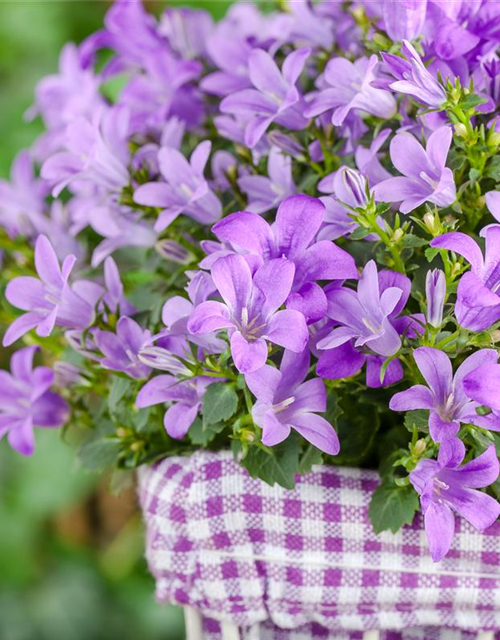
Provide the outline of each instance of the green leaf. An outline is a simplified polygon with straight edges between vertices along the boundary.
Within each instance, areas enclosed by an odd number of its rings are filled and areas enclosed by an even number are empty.
[[[117,440],[106,438],[90,438],[81,445],[78,451],[78,458],[82,466],[89,471],[95,472],[99,472],[116,463],[122,447],[121,443]]]
[[[203,421],[205,425],[215,424],[221,421],[228,420],[236,411],[238,404],[238,396],[234,389],[231,385],[222,383],[214,383],[207,388],[203,400]]]
[[[377,535],[383,531],[389,530],[394,534],[404,525],[411,524],[415,514],[419,507],[419,498],[411,486],[398,487],[392,482],[383,482],[374,492],[369,506],[369,510],[368,514],[374,531]]]
[[[427,240],[416,235],[411,233],[407,234],[402,238],[401,243],[404,247],[409,248],[416,248],[428,245],[428,240]]]
[[[428,432],[429,410],[424,410],[419,409],[407,412],[404,419],[404,424],[408,431],[413,432],[414,427],[421,431]]]
[[[368,236],[371,232],[371,230],[360,226],[354,230],[353,233],[350,234],[349,238],[353,241],[357,240],[361,240]]]
[[[124,397],[126,395],[132,384],[131,380],[117,376],[113,376],[111,385],[109,393],[108,402],[109,410],[111,413],[115,413],[120,402]]]
[[[468,94],[460,103],[460,107],[465,110],[472,109],[478,106],[487,102],[487,99],[478,95],[474,94]]]
[[[197,418],[193,423],[189,430],[188,434],[191,441],[194,445],[205,447],[220,433],[222,432],[225,426],[223,422],[219,422],[214,424],[204,424],[201,419]]]
[[[277,484],[287,489],[293,489],[295,485],[295,477],[299,472],[299,457],[301,446],[301,441],[296,433],[292,433],[282,444],[272,447],[270,454],[257,446],[251,446],[248,450],[247,454],[241,462],[242,466],[246,469],[253,478],[259,478],[271,486]]]
[[[299,473],[302,474],[311,472],[313,465],[321,465],[323,461],[323,452],[313,445],[309,444],[305,450],[301,455],[299,461]]]
[[[429,263],[433,261],[438,254],[440,250],[432,247],[428,247],[424,252],[427,259]]]

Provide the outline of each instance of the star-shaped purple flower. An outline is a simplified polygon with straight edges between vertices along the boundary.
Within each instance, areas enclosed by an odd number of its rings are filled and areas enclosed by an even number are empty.
[[[477,529],[483,531],[492,525],[500,515],[500,505],[494,498],[476,489],[491,485],[499,476],[499,461],[493,445],[477,458],[460,467],[466,451],[461,440],[454,439],[446,446],[441,445],[438,460],[422,459],[416,468],[410,475],[411,482],[420,497],[429,547],[434,562],[440,561],[449,551],[455,531],[455,520],[454,513],[461,515]]]
[[[253,149],[258,143],[270,125],[274,122],[288,129],[299,130],[304,128],[307,124],[307,120],[302,114],[302,105],[303,99],[296,85],[303,70],[307,59],[312,51],[308,48],[301,48],[288,55],[285,60],[280,71],[272,57],[266,52],[261,49],[252,50],[249,60],[249,76],[252,83],[255,88],[238,91],[223,99],[220,106],[222,112],[245,117],[247,121],[245,132],[245,142],[247,146]]]
[[[389,178],[374,186],[375,201],[396,202],[401,202],[399,209],[403,213],[409,213],[427,201],[442,207],[450,206],[456,198],[456,190],[453,173],[446,165],[447,156],[452,140],[452,131],[447,125],[434,131],[429,138],[425,150],[412,134],[405,132],[397,134],[392,140],[390,146],[390,157],[394,166],[403,176]]]
[[[452,363],[447,355],[438,349],[427,347],[422,347],[415,350],[413,354],[417,365],[428,386],[416,385],[393,396],[389,406],[393,411],[407,411],[417,409],[430,410],[429,421],[430,436],[437,442],[443,442],[457,435],[461,423],[470,424],[500,432],[500,419],[492,413],[480,416],[476,411],[480,404],[472,400],[464,389],[463,381],[465,376],[483,365],[496,364],[498,357],[497,351],[490,349],[484,349],[472,354],[464,361],[453,376]]]
[[[204,170],[210,154],[211,144],[208,140],[197,145],[188,162],[182,153],[174,148],[164,147],[158,153],[159,166],[163,180],[158,182],[150,182],[139,187],[134,194],[134,200],[139,204],[162,209],[154,228],[158,232],[163,231],[182,213],[191,217],[201,223],[206,225],[214,222],[220,217],[222,210],[220,201],[210,189],[204,175]]]
[[[73,255],[65,257],[61,269],[56,255],[48,239],[42,235],[37,238],[35,246],[35,265],[39,278],[24,276],[15,278],[6,286],[5,297],[13,306],[27,312],[13,322],[5,334],[3,340],[4,346],[8,346],[35,327],[39,336],[48,337],[56,324],[72,329],[84,329],[92,323],[95,308],[69,285],[68,279],[77,258]]]
[[[212,276],[216,287],[225,303],[210,301],[203,302],[195,308],[188,323],[188,330],[194,334],[204,334],[223,329],[229,329],[232,356],[236,367],[241,373],[250,373],[257,370],[266,363],[268,352],[267,340],[298,353],[302,352],[308,341],[309,336],[306,321],[303,314],[293,309],[277,310],[284,304],[291,292],[295,271],[295,263],[285,258],[271,259],[263,265],[253,274],[246,260],[241,255],[229,255],[216,261],[212,268]]]
[[[245,376],[246,383],[258,400],[251,411],[255,423],[263,429],[262,442],[267,446],[273,446],[285,440],[293,429],[318,448],[331,455],[335,455],[339,452],[340,446],[337,434],[328,421],[317,413],[326,412],[327,402],[326,390],[323,382],[317,378],[304,382],[309,370],[310,358],[309,348],[307,348],[300,354],[285,350],[279,370],[269,365],[265,365],[258,370]]]
[[[0,438],[7,434],[9,443],[13,449],[24,455],[32,455],[34,448],[33,427],[52,428],[61,427],[67,420],[69,416],[69,408],[64,399],[50,389],[54,382],[55,375],[48,367],[38,367],[33,369],[33,359],[38,347],[26,347],[14,353],[11,359],[11,372],[0,370]]]

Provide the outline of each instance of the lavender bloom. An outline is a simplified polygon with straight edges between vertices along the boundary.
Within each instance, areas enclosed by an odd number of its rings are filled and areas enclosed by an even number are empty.
[[[383,0],[383,14],[385,29],[390,38],[395,41],[408,40],[412,40],[421,34],[425,20],[427,11],[427,0]]]
[[[130,181],[128,168],[129,158],[128,138],[129,134],[129,111],[120,105],[106,110],[101,110],[92,121],[79,117],[67,125],[65,139],[66,151],[55,154],[45,161],[42,167],[41,174],[44,179],[55,185],[53,191],[55,198],[69,184],[76,179],[101,186],[106,192],[119,193]]]
[[[490,191],[485,194],[486,204],[487,208],[497,221],[500,222],[500,191]]]
[[[293,429],[318,448],[330,455],[336,455],[340,448],[338,436],[326,419],[316,414],[325,412],[327,407],[327,396],[324,383],[317,378],[304,382],[308,372],[310,361],[310,350],[306,348],[302,353],[298,354],[285,350],[279,370],[266,364],[258,370],[245,376],[245,382],[257,399],[252,411],[254,422],[263,429],[262,443],[267,446],[273,446],[285,440]]]
[[[466,375],[463,380],[463,387],[465,392],[469,397],[480,405],[486,406],[498,413],[500,410],[500,366],[494,362],[481,365]]]
[[[460,325],[467,329],[474,331],[482,331],[488,328],[500,319],[500,298],[498,291],[500,280],[498,247],[500,242],[500,225],[494,224],[484,228],[481,233],[486,239],[486,250],[484,259],[479,245],[469,236],[460,232],[448,233],[432,240],[430,246],[437,248],[452,251],[464,257],[471,265],[471,270],[461,277],[458,287],[455,308],[455,314]]]
[[[245,131],[245,144],[253,149],[273,122],[286,128],[296,130],[302,129],[307,125],[307,121],[302,114],[302,97],[296,86],[307,59],[312,51],[308,48],[301,48],[288,55],[284,62],[280,71],[273,59],[269,54],[259,49],[252,51],[249,60],[249,73],[254,89],[247,89],[234,93],[223,99],[220,106],[221,112],[237,115],[241,115],[248,119]]]
[[[272,147],[268,159],[268,176],[254,175],[244,176],[238,179],[238,184],[240,188],[248,197],[248,203],[247,210],[259,214],[266,212],[275,207],[283,200],[288,197],[293,195],[295,191],[295,186],[292,175],[292,162],[290,157],[285,155],[276,147]]]
[[[368,346],[374,352],[382,356],[388,357],[397,353],[401,345],[399,334],[390,321],[390,317],[397,307],[403,295],[403,289],[396,286],[390,287],[381,292],[379,286],[379,279],[375,262],[371,260],[365,267],[358,284],[357,292],[344,288],[333,289],[329,294],[329,317],[341,324],[317,344],[319,349],[332,349],[345,343],[354,338],[356,347]]]
[[[325,88],[314,95],[310,104],[304,111],[305,117],[315,117],[327,111],[334,110],[332,116],[332,124],[339,126],[343,124],[349,113],[353,110],[387,119],[391,118],[396,114],[397,108],[396,101],[390,92],[372,86],[372,82],[375,78],[375,71],[378,65],[377,55],[373,55],[369,58],[360,58],[353,63],[344,58],[335,58],[327,64],[323,77]]]
[[[67,420],[69,416],[69,408],[67,404],[58,394],[49,390],[54,382],[54,373],[46,367],[38,367],[33,370],[33,359],[38,347],[26,347],[13,354],[11,360],[11,373],[4,371],[0,371],[0,439],[8,433],[8,441],[11,447],[23,455],[30,456],[34,450],[34,440],[33,427],[52,428],[61,427]]]
[[[425,105],[434,108],[441,108],[446,100],[446,94],[443,88],[426,68],[414,47],[407,40],[403,40],[402,51],[406,59],[392,54],[383,53],[382,57],[389,72],[397,81],[390,81],[376,82],[377,86],[382,85],[391,89],[396,92],[408,95]]]
[[[278,311],[291,292],[295,271],[295,266],[292,261],[280,258],[270,260],[258,269],[253,276],[248,264],[242,256],[230,255],[217,260],[212,268],[212,278],[225,304],[214,301],[203,302],[195,308],[188,323],[188,330],[195,335],[208,333],[225,328],[229,329],[232,356],[236,367],[242,373],[251,373],[265,364],[268,354],[267,341],[299,353],[303,351],[308,341],[308,333],[306,321],[302,313],[290,309]]]
[[[157,376],[148,381],[140,391],[136,399],[136,405],[139,409],[167,402],[173,403],[164,414],[164,426],[169,436],[175,439],[181,439],[185,436],[201,409],[203,396],[207,387],[216,381],[211,377],[198,376],[187,381],[180,381],[175,377],[167,374]]]
[[[165,230],[182,212],[203,224],[211,224],[220,217],[222,210],[221,203],[210,189],[203,175],[212,145],[209,141],[204,141],[198,145],[192,154],[189,163],[182,153],[172,148],[165,147],[160,150],[158,157],[161,173],[165,182],[153,182],[142,185],[135,191],[134,198],[140,205],[162,208],[154,229],[159,232]]]
[[[148,330],[143,330],[135,321],[123,315],[118,321],[116,327],[116,334],[108,331],[97,330],[94,336],[96,345],[104,356],[100,361],[100,365],[104,368],[123,372],[133,378],[140,379],[147,377],[151,370],[138,359],[138,354],[145,345],[150,343],[152,333]]]
[[[470,424],[500,432],[500,418],[492,414],[482,416],[475,411],[480,405],[470,399],[464,388],[463,380],[466,375],[484,365],[497,363],[498,353],[491,349],[484,349],[472,354],[461,364],[454,376],[451,362],[447,355],[440,350],[428,347],[421,347],[414,351],[415,361],[428,386],[416,385],[393,396],[389,406],[393,411],[407,411],[417,409],[430,410],[429,421],[430,436],[437,442],[444,442],[455,436],[459,430],[461,423]]]
[[[402,173],[404,177],[392,177],[374,186],[374,193],[376,201],[395,202],[401,202],[399,209],[402,213],[409,213],[425,202],[431,202],[440,207],[450,206],[456,198],[456,190],[452,170],[445,166],[452,138],[452,130],[445,125],[433,132],[427,142],[426,149],[410,134],[406,132],[397,134],[391,142],[390,147],[391,160],[396,169]]]
[[[427,273],[426,282],[427,317],[427,323],[438,329],[443,322],[443,310],[446,297],[446,277],[442,270],[436,269]]]
[[[332,323],[328,323],[317,333],[316,346],[320,351],[318,357],[317,373],[321,378],[332,379],[341,379],[356,375],[366,363],[366,385],[372,388],[391,385],[402,379],[403,369],[398,359],[393,359],[386,368],[385,375],[381,381],[381,369],[387,357],[392,356],[398,351],[401,343],[400,337],[403,333],[409,338],[415,338],[422,331],[423,317],[418,314],[411,316],[400,316],[410,295],[411,283],[407,277],[396,272],[385,270],[378,273],[374,262],[370,261],[366,266],[360,280],[357,293],[349,289],[334,286],[327,292],[328,304],[328,317],[333,320],[333,331]]]
[[[325,316],[327,303],[323,289],[317,284],[317,280],[342,280],[348,278],[357,279],[358,274],[354,259],[345,251],[328,241],[315,242],[316,235],[322,223],[325,208],[319,200],[303,195],[295,195],[283,201],[278,210],[275,223],[271,226],[256,214],[245,212],[231,214],[213,226],[213,232],[221,242],[227,242],[238,250],[259,257],[261,263],[271,258],[285,257],[295,265],[295,274],[292,288],[286,302],[288,308],[299,310],[312,323]]]
[[[48,239],[42,235],[37,238],[35,249],[35,265],[39,278],[24,276],[15,278],[6,286],[5,297],[14,306],[27,312],[12,323],[3,338],[3,345],[7,347],[27,332],[36,327],[38,335],[44,337],[49,336],[56,324],[73,329],[84,329],[93,322],[94,308],[69,285],[68,278],[76,260],[75,256],[70,255],[65,258],[61,269],[56,255]]]
[[[440,561],[448,552],[451,545],[455,529],[454,512],[462,516],[478,530],[483,531],[493,524],[500,514],[500,506],[495,499],[476,489],[488,486],[496,480],[499,474],[499,463],[493,444],[482,455],[460,467],[465,453],[463,444],[456,439],[453,446],[441,447],[437,461],[429,459],[422,459],[415,470],[411,472],[410,479],[415,489],[420,495],[422,510],[424,514],[425,529],[432,558],[436,562]]]
[[[48,185],[43,181],[35,178],[32,160],[28,151],[22,151],[16,157],[11,168],[11,181],[0,180],[0,223],[10,236],[23,235],[31,236],[35,233],[45,232],[49,222],[44,215],[45,205],[45,198],[49,191]]]

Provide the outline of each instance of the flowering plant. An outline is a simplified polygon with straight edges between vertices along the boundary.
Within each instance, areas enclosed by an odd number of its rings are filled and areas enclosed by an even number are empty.
[[[450,549],[456,513],[483,531],[500,516],[499,452],[500,448],[500,367],[497,348],[500,324],[500,118],[500,3],[493,1],[394,0],[341,2],[295,0],[264,14],[254,4],[235,4],[217,25],[204,11],[168,8],[156,19],[137,2],[117,1],[108,13],[104,30],[62,51],[59,72],[40,81],[30,116],[42,118],[47,131],[14,161],[11,179],[0,182],[4,346],[16,348],[0,392],[0,432],[15,450],[27,456],[34,450],[34,428],[61,427],[78,434],[80,463],[93,471],[115,466],[120,473],[171,455],[187,455],[199,448],[229,448],[253,477],[292,488],[296,477],[318,463],[380,467],[382,482],[374,494],[370,514],[375,530],[395,530],[412,520],[420,504],[434,561]],[[35,354],[45,366],[33,366]]]

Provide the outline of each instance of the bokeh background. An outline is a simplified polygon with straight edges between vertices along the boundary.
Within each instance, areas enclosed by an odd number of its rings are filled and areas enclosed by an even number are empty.
[[[25,459],[11,451],[6,442],[0,442],[0,640],[183,640],[185,636],[181,610],[155,604],[153,579],[148,575],[143,555],[143,527],[132,487],[115,497],[108,492],[109,479],[92,476],[79,469],[72,449],[57,432],[38,430],[36,452],[33,458]],[[31,104],[35,85],[42,76],[57,71],[59,51],[66,41],[79,42],[101,26],[109,4],[103,0],[16,1],[0,3],[0,178],[8,177],[10,164],[19,150],[30,145],[42,129],[39,120],[29,123],[23,120],[23,114]],[[216,16],[224,12],[229,2],[217,0],[206,2],[180,2],[209,10]],[[152,12],[160,12],[166,2],[147,3]],[[0,365],[7,368],[9,356],[4,350],[0,355]]]

